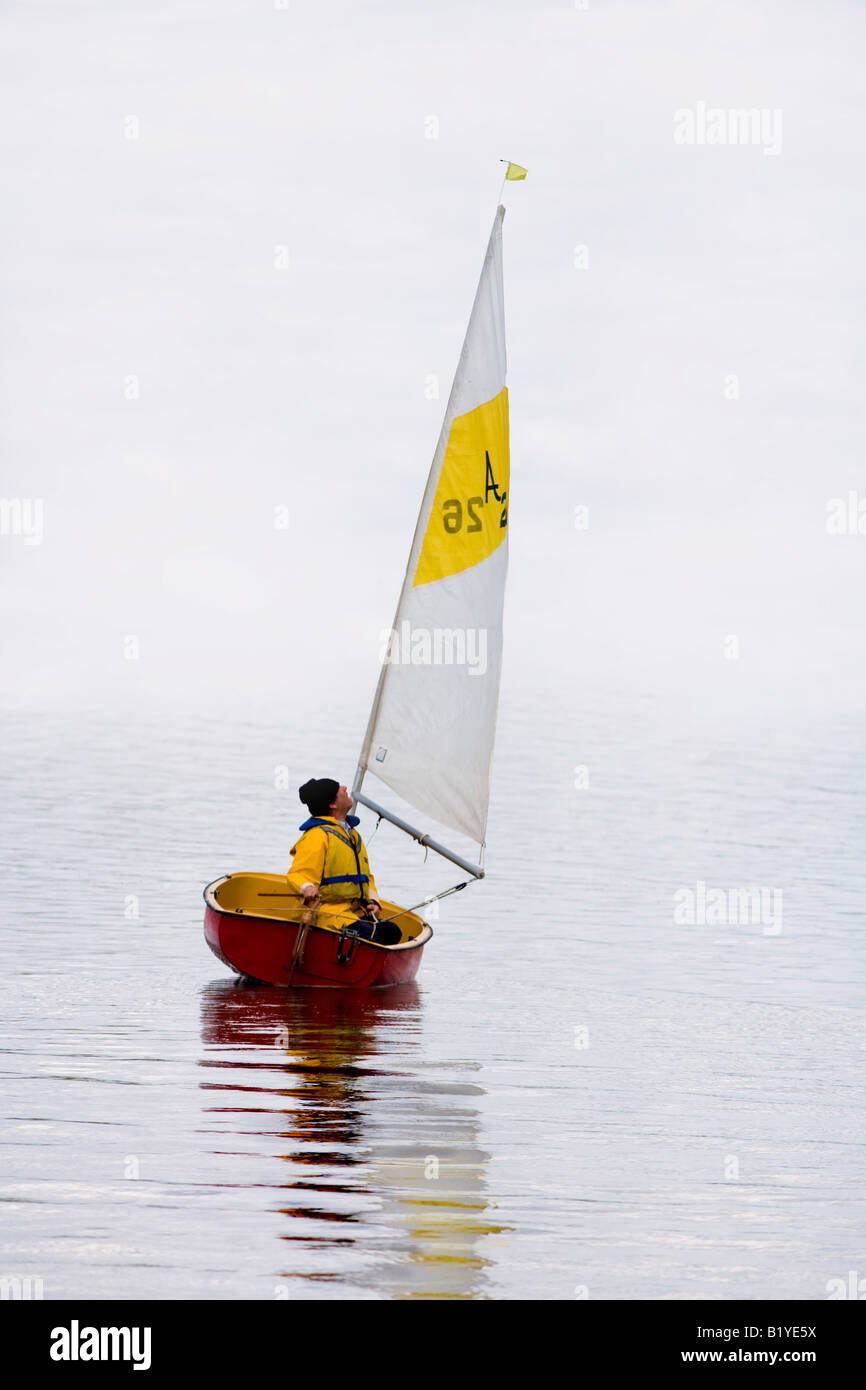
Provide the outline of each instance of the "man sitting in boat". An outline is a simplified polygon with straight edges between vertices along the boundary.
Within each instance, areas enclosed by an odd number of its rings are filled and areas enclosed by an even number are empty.
[[[310,810],[310,817],[298,827],[304,833],[292,849],[293,860],[288,875],[289,886],[310,906],[323,901],[344,903],[358,914],[358,934],[384,945],[399,943],[402,935],[400,928],[392,923],[377,924],[380,905],[376,897],[376,888],[363,842],[357,829],[358,818],[348,814],[353,804],[346,787],[332,778],[312,779],[299,788],[299,799]]]

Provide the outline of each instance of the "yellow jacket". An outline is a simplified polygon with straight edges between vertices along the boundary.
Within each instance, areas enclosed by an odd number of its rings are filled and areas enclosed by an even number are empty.
[[[346,816],[346,828],[333,817],[311,817],[299,827],[303,834],[292,850],[293,858],[288,877],[289,887],[298,893],[304,885],[311,883],[316,886],[323,901],[344,901],[359,897],[377,899],[377,889],[370,869],[365,847],[357,830],[358,817]]]

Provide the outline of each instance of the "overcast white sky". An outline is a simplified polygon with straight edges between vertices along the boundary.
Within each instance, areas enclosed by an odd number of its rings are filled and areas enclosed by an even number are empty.
[[[357,683],[365,709],[374,684],[379,631],[390,623],[493,212],[503,156],[529,166],[527,182],[508,185],[504,233],[512,455],[506,679],[523,688],[544,674],[570,701],[583,683],[733,693],[732,698],[862,708],[866,687],[862,605],[866,536],[827,536],[826,501],[866,487],[864,460],[865,8],[847,0],[685,3],[433,4],[109,0],[13,3],[3,13],[2,446],[1,497],[44,499],[44,543],[0,535],[3,689],[14,699],[123,700],[133,679],[142,696],[199,698],[214,687],[280,692],[302,671],[312,699],[334,682]],[[698,106],[781,110],[782,149],[676,145],[673,112]],[[735,672],[722,651],[727,633],[742,641]],[[142,643],[134,669],[122,652],[128,634]],[[576,505],[589,505],[589,531],[574,530]],[[274,507],[289,506],[289,529],[274,530]],[[428,373],[440,379],[440,399],[426,398]],[[575,269],[574,247],[587,246],[588,268]],[[725,399],[725,377],[734,374],[741,396]],[[139,399],[125,398],[127,377],[138,378]]]

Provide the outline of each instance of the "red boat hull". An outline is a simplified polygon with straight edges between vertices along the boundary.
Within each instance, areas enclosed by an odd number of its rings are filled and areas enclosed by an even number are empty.
[[[416,938],[398,946],[386,947],[362,939],[343,936],[333,930],[316,926],[308,927],[296,960],[297,937],[304,929],[298,924],[220,908],[212,891],[226,880],[219,880],[205,890],[204,934],[208,945],[215,955],[235,972],[270,984],[303,988],[373,988],[405,983],[416,977],[425,943],[433,934],[428,924]]]

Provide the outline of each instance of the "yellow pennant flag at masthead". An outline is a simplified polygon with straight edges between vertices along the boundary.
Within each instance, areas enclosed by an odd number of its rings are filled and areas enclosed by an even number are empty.
[[[505,176],[507,180],[521,180],[527,177],[527,169],[514,163],[509,163]]]

